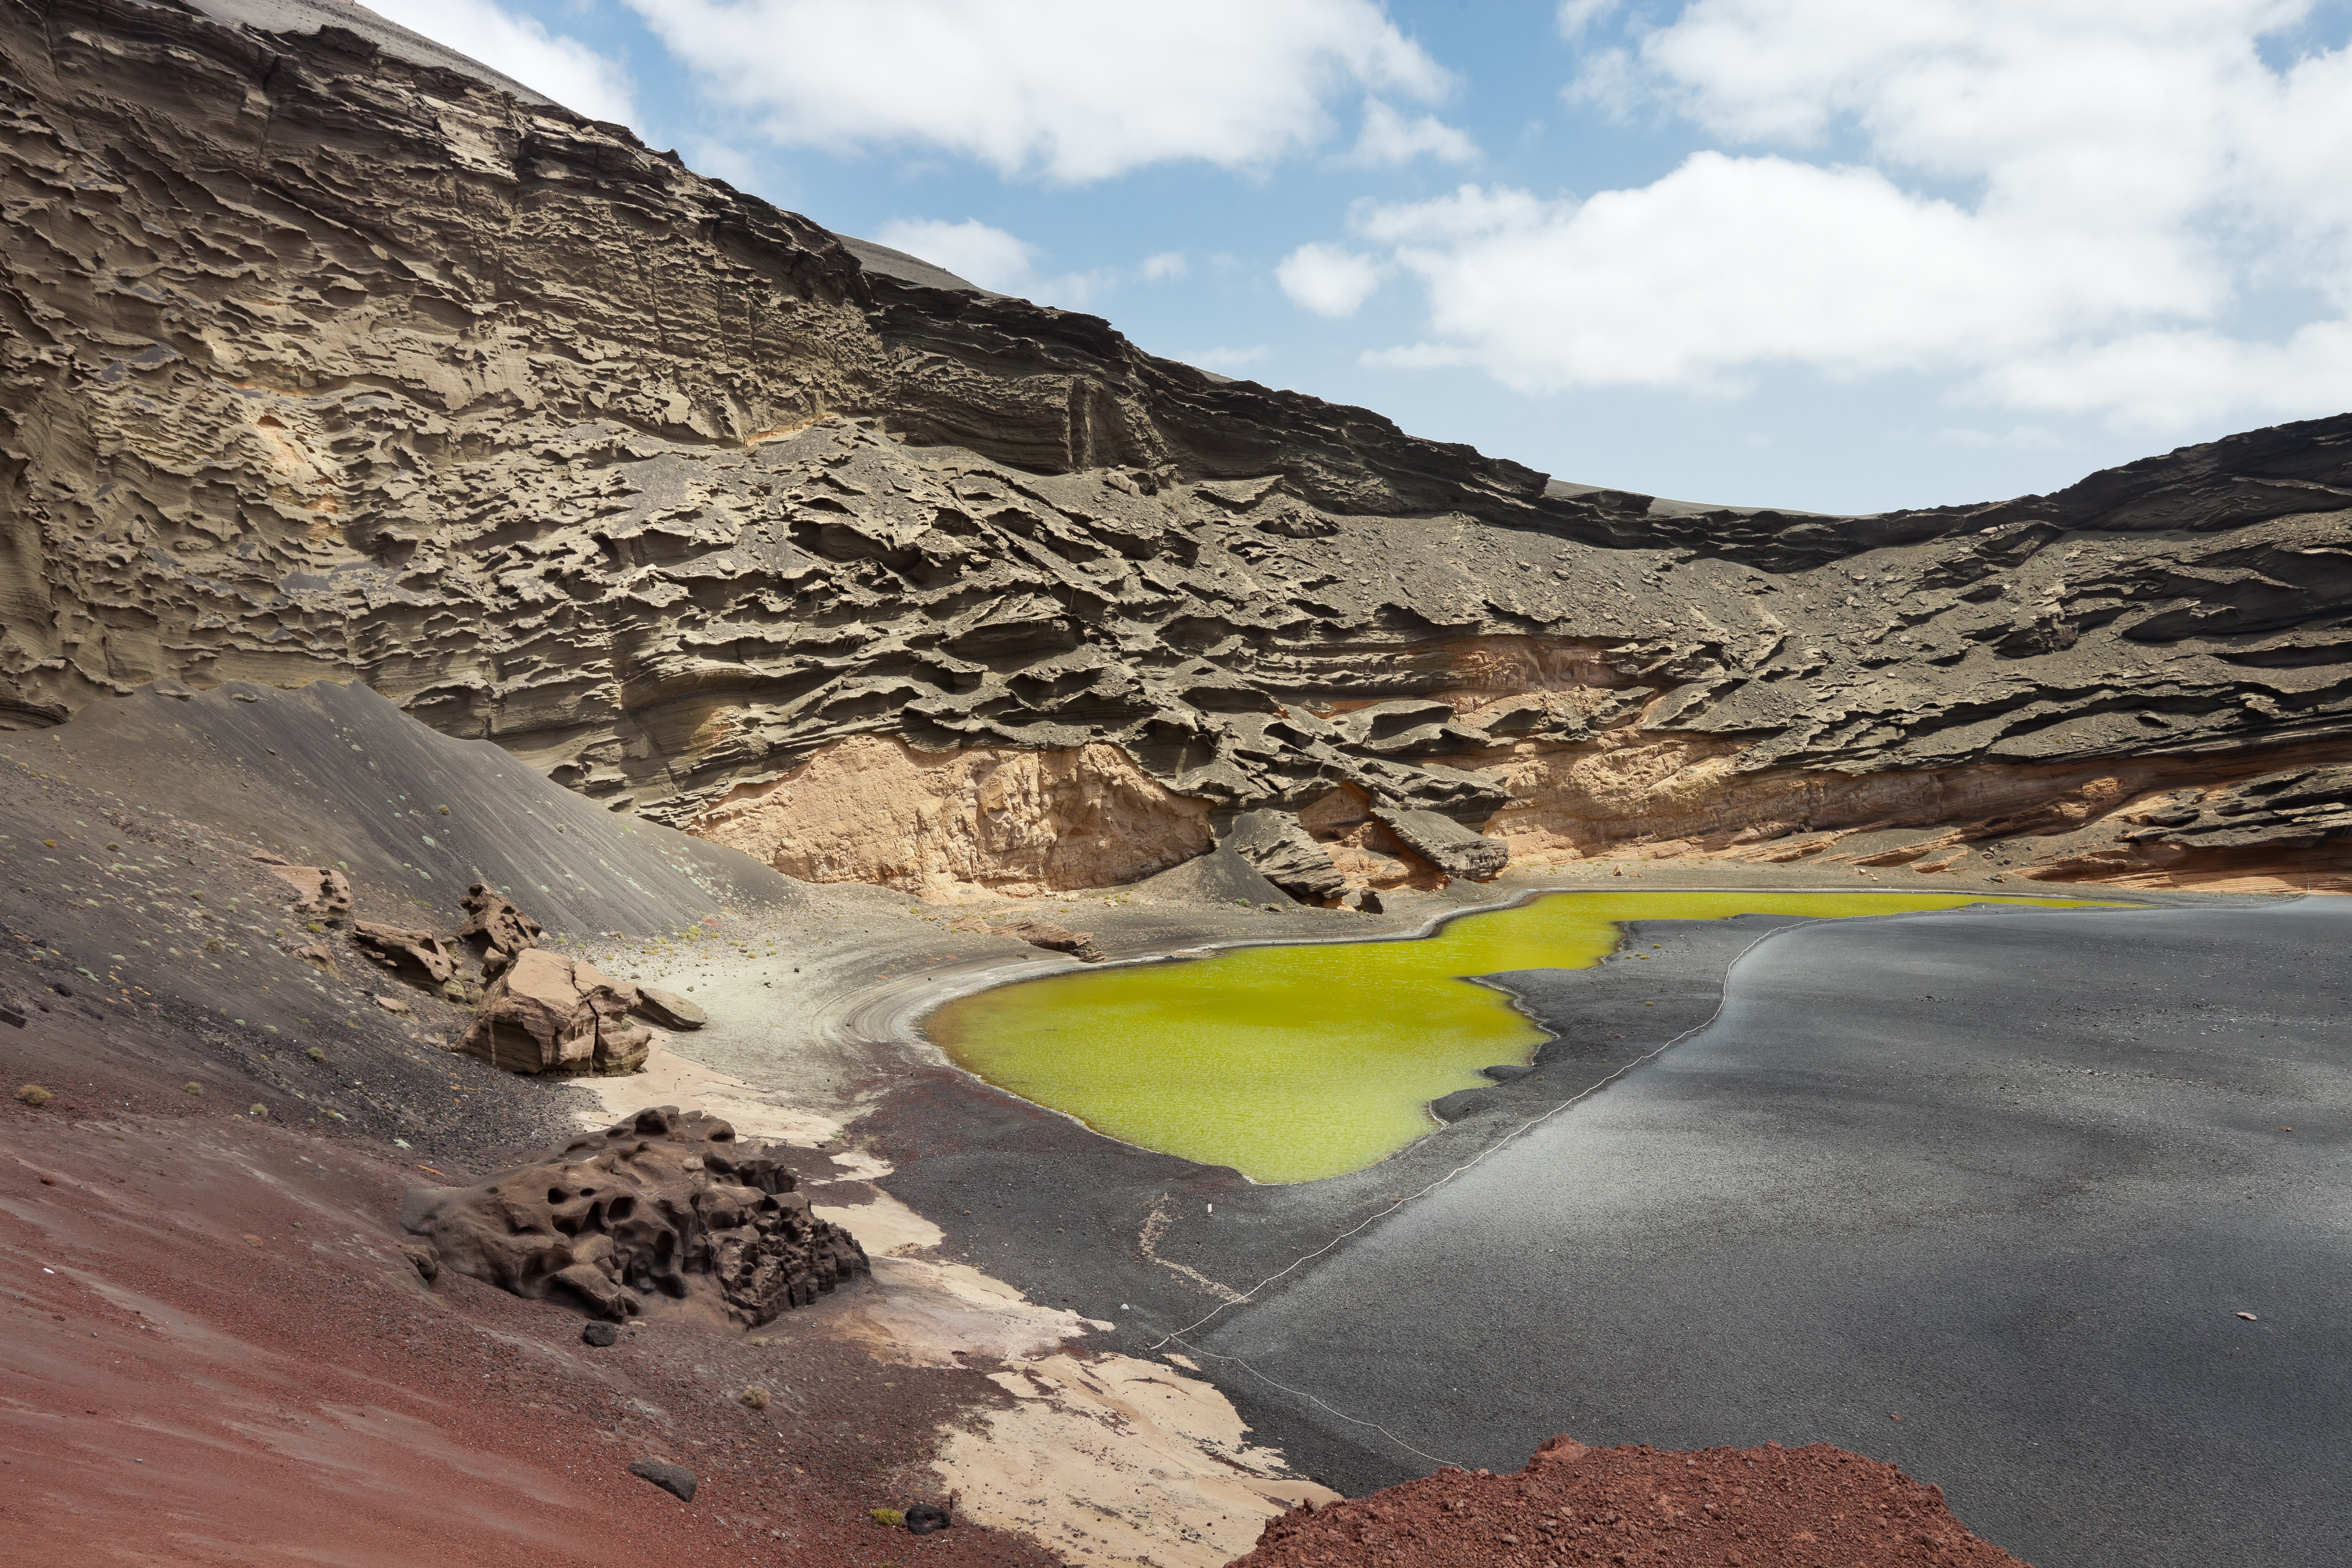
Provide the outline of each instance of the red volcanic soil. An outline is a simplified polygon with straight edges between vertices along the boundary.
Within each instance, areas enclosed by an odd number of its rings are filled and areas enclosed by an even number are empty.
[[[1933,1564],[1951,1568],[2024,1568],[2018,1559],[1974,1536],[1950,1515],[1937,1488],[1915,1481],[1895,1468],[1828,1446],[1673,1452],[1639,1446],[1591,1450],[1564,1436],[1549,1440],[1521,1472],[1498,1477],[1450,1469],[1345,1503],[1292,1511],[1268,1523],[1257,1547],[1231,1568],[1328,1568],[1377,1563],[1408,1568],[1530,1568],[1546,1563],[1672,1564],[1674,1568],[1869,1568]]]
[[[686,1322],[646,1322],[604,1351],[582,1344],[580,1317],[444,1271],[429,1289],[404,1257],[390,1216],[411,1173],[382,1144],[288,1129],[122,1068],[129,1040],[58,1008],[0,1037],[5,1092],[36,1079],[58,1095],[38,1109],[0,1100],[0,1551],[10,1563],[400,1565],[819,1563],[1049,1564],[1047,1554],[966,1523],[924,1539],[873,1523],[867,1510],[936,1498],[923,1468],[937,1425],[961,1408],[1003,1402],[981,1373],[887,1367],[825,1332],[828,1301],[785,1315],[764,1347]],[[683,1463],[701,1479],[690,1505],[625,1472],[642,1456]],[[731,1396],[756,1381],[774,1396],[756,1413]]]

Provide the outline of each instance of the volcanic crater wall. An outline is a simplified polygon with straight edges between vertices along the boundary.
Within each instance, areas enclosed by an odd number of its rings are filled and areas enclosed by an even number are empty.
[[[2056,495],[1859,519],[1690,507],[1570,485],[1344,408],[1146,356],[1099,320],[878,270],[826,231],[398,34],[369,13],[320,0],[302,33],[259,1],[0,0],[0,720],[39,725],[148,681],[363,679],[438,730],[496,742],[596,801],[706,832],[801,877],[1030,893],[1131,879],[1206,847],[1238,813],[1292,812],[1345,881],[1395,887],[1643,846],[1790,857],[1869,826],[1948,826],[1954,844],[2113,824],[2116,841],[2062,874],[2164,879],[2211,862],[2259,872],[2338,856],[2352,672],[2352,417],[2269,429],[2102,473]]]

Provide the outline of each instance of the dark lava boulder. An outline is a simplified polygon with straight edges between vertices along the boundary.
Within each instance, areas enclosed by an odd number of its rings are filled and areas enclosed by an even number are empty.
[[[761,1143],[740,1142],[729,1123],[703,1113],[652,1107],[599,1133],[588,1133],[473,1187],[412,1187],[404,1196],[400,1221],[407,1231],[432,1239],[445,1266],[527,1298],[564,1301],[602,1319],[617,1320],[669,1304],[695,1305],[747,1327],[765,1323],[870,1268],[863,1248],[845,1229],[814,1217],[793,1176]]]
[[[663,1489],[685,1502],[691,1502],[698,1489],[698,1479],[691,1470],[680,1465],[646,1457],[633,1462],[628,1468],[629,1473]]]

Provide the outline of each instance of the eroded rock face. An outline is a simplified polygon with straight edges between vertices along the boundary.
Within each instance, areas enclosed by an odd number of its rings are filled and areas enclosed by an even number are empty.
[[[612,980],[589,964],[536,947],[522,950],[483,992],[477,1019],[462,1041],[462,1050],[509,1071],[529,1074],[546,1072],[617,1075],[638,1071],[649,1054],[652,1032],[627,1020],[643,1005],[635,986]]]
[[[866,1256],[846,1230],[814,1217],[793,1176],[760,1143],[741,1142],[723,1120],[666,1107],[647,1109],[600,1133],[584,1134],[536,1160],[472,1187],[412,1188],[404,1196],[400,1223],[411,1233],[430,1239],[440,1264],[529,1299],[560,1300],[600,1319],[621,1320],[667,1303],[691,1304],[745,1327],[757,1327],[868,1270]]]
[[[404,978],[438,988],[457,973],[457,956],[438,936],[428,931],[397,928],[376,922],[360,921],[352,928],[352,942],[369,952],[376,962]]]
[[[949,898],[971,887],[1014,896],[1134,881],[1202,853],[1212,844],[1208,802],[1177,794],[1114,745],[1088,744],[1070,750],[1024,751],[987,746],[951,752],[919,752],[899,740],[864,735],[840,742],[773,784],[742,786],[697,818],[696,831],[806,881],[874,881],[919,895]]]
[[[478,942],[483,946],[482,967],[485,977],[498,976],[524,950],[535,947],[543,931],[540,922],[524,913],[503,896],[478,882],[471,885],[460,904],[468,916],[458,940]]]
[[[1265,809],[1236,815],[1227,831],[1223,841],[1276,887],[1301,901],[1319,903],[1340,897],[1349,884],[1328,850],[1312,837],[1294,814]]]
[[[333,921],[348,915],[352,909],[353,896],[347,874],[339,868],[294,865],[268,851],[256,850],[251,858],[293,889],[294,897],[289,912]]]
[[[2352,416],[2265,429],[2105,472],[2051,496],[1851,519],[1689,506],[1570,485],[1347,409],[1152,359],[1098,321],[868,266],[816,225],[698,176],[621,132],[466,74],[379,53],[366,12],[311,35],[268,34],[163,5],[63,0],[0,16],[0,265],[14,308],[0,316],[0,721],[38,723],[145,680],[362,679],[446,732],[492,739],[591,796],[735,843],[793,875],[923,891],[1055,891],[1133,879],[1207,846],[1211,812],[1293,811],[1350,887],[1425,887],[1496,864],[1425,814],[1486,836],[1524,865],[1664,842],[1711,848],[1935,816],[1945,801],[2002,798],[2031,813],[2095,771],[2173,761],[2168,788],[2278,772],[2290,746],[2352,757]]]

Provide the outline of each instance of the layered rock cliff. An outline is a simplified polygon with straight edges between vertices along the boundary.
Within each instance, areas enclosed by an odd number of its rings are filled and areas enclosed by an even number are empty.
[[[1098,320],[996,296],[770,206],[334,0],[0,0],[0,716],[36,725],[152,680],[365,681],[441,731],[493,740],[592,797],[748,847],[794,876],[1021,892],[1117,883],[1197,854],[1246,812],[1295,887],[1419,884],[1641,846],[1792,858],[1895,825],[1969,846],[2071,833],[2053,873],[2130,878],[2334,866],[2347,839],[2338,763],[2352,758],[2352,416],[2279,427],[2127,466],[2050,496],[1855,519],[1694,507],[1570,485],[1341,407],[1150,357]],[[2298,816],[2260,803],[2319,791]]]

